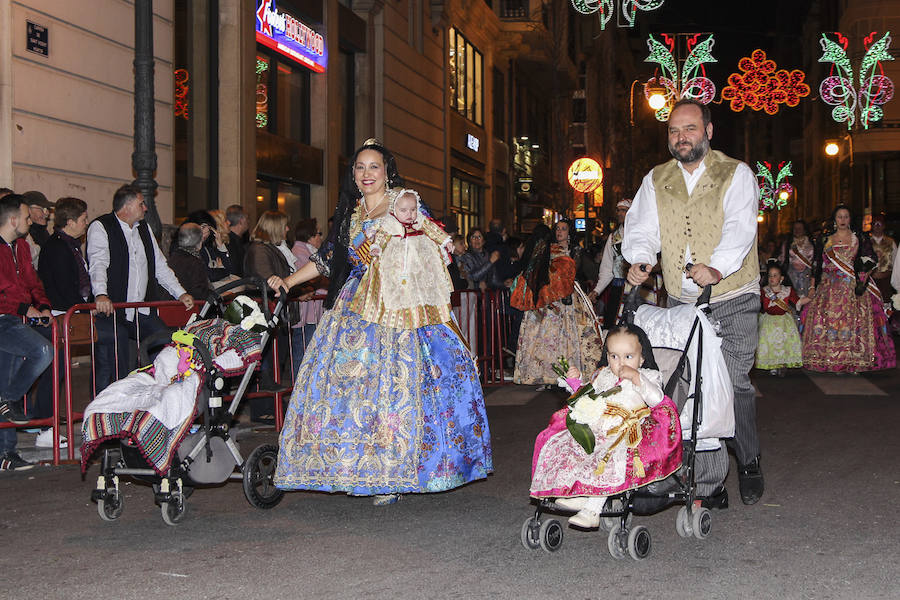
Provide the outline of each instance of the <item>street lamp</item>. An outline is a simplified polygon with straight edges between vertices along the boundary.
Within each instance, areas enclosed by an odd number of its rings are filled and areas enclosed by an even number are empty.
[[[837,140],[826,140],[824,151],[827,156],[832,157],[836,156],[840,152],[840,147]]]
[[[651,108],[655,110],[658,110],[662,108],[666,105],[666,98],[664,92],[662,88],[658,89],[650,88],[650,94],[648,98],[648,103]]]

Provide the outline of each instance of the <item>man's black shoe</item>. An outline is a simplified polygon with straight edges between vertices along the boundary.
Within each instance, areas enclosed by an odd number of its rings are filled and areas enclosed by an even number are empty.
[[[758,455],[753,461],[739,467],[739,485],[741,497],[744,504],[749,505],[755,504],[761,497],[764,491],[764,481],[760,465],[760,458]]]
[[[699,498],[703,507],[710,509],[727,509],[729,505],[727,489],[723,486],[708,496]]]
[[[8,422],[19,425],[27,424],[29,422],[29,418],[12,405],[12,403],[4,400],[5,401],[0,401],[0,422]]]

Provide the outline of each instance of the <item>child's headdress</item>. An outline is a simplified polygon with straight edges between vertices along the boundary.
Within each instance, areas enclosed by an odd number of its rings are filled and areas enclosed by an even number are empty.
[[[403,195],[408,193],[414,196],[416,201],[416,207],[417,211],[421,212],[421,199],[419,195],[415,190],[407,188],[396,188],[389,191],[389,206],[388,211],[393,215],[396,201]]]

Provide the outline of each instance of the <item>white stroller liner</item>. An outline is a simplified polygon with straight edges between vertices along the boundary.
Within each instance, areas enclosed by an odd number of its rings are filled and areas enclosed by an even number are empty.
[[[693,375],[698,372],[697,356],[699,343],[702,336],[703,352],[700,366],[703,403],[697,435],[696,451],[719,450],[721,446],[720,438],[731,438],[734,434],[733,388],[721,350],[721,340],[716,334],[712,324],[703,310],[692,304],[686,304],[667,309],[648,305],[639,306],[634,318],[634,324],[646,332],[666,381],[670,378],[683,354],[687,357],[689,369],[682,376],[686,384],[691,384]],[[683,439],[688,440],[691,435],[691,418],[693,411],[693,397],[677,398],[672,395],[680,410]],[[699,322],[700,334],[692,338],[690,347],[686,347],[695,319]]]

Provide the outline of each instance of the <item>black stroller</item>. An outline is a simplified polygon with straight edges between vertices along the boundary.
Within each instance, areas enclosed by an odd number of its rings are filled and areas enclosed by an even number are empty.
[[[607,547],[612,558],[621,559],[630,556],[636,560],[642,560],[650,554],[652,543],[650,531],[645,525],[632,526],[633,514],[654,514],[673,504],[684,504],[677,512],[675,523],[677,533],[682,537],[706,538],[711,532],[712,516],[710,509],[701,504],[697,488],[697,455],[706,440],[699,439],[704,416],[703,377],[700,366],[703,362],[704,351],[721,353],[717,343],[712,348],[704,347],[704,331],[714,333],[714,326],[708,319],[711,287],[706,287],[693,308],[694,317],[686,336],[687,340],[682,349],[653,347],[654,355],[667,382],[663,392],[676,402],[684,431],[682,465],[678,471],[666,479],[609,497],[600,516],[600,528],[608,532]],[[545,513],[567,512],[551,500],[538,499],[535,514],[524,522],[521,529],[521,541],[524,547],[531,550],[540,548],[550,553],[558,550],[563,543],[564,525],[556,518],[541,519]],[[623,318],[643,327],[635,317],[638,307],[639,297],[636,288],[629,295]],[[693,348],[697,358],[690,361],[688,352]],[[686,422],[686,418],[690,418],[689,435]],[[653,307],[646,307],[658,311],[666,311]],[[733,406],[731,420],[733,430]]]
[[[104,448],[101,461],[101,472],[90,498],[96,502],[101,519],[111,521],[120,518],[124,508],[124,499],[119,480],[124,475],[151,484],[155,502],[160,506],[162,518],[167,525],[176,525],[184,517],[186,507],[185,502],[197,486],[221,484],[229,480],[241,480],[246,498],[255,508],[270,509],[281,501],[284,492],[274,487],[274,475],[278,449],[274,444],[264,444],[256,447],[245,461],[229,431],[233,418],[246,392],[259,360],[246,366],[230,404],[224,405],[223,398],[229,373],[223,373],[213,360],[209,348],[197,338],[180,331],[151,335],[141,346],[141,363],[150,364],[148,350],[164,345],[172,340],[190,344],[201,358],[200,383],[195,409],[199,417],[199,427],[180,441],[167,473],[160,475],[142,454],[139,448],[128,441],[120,440],[118,448]],[[267,286],[260,278],[246,278],[227,284],[211,294],[199,315],[200,319],[206,319],[213,309],[224,315],[225,307],[221,294],[229,290],[245,287],[260,290],[266,327],[260,338],[260,345],[263,350],[279,323],[285,307],[287,293],[282,293],[273,311],[269,311]]]

